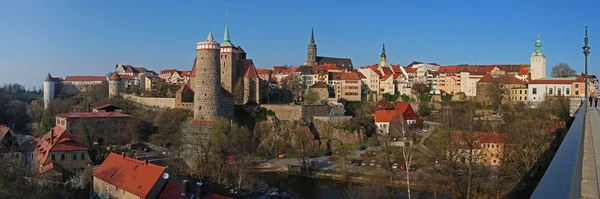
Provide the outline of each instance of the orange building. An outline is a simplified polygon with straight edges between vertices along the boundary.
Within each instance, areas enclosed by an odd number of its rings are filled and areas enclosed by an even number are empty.
[[[61,181],[65,180],[67,176],[71,176],[77,172],[90,172],[92,162],[91,161],[87,152],[87,148],[74,136],[67,132],[65,128],[58,126],[51,129],[50,132],[39,138],[35,138],[34,141],[38,144],[33,146],[34,164],[33,164],[38,171],[41,177],[47,179],[57,181]]]

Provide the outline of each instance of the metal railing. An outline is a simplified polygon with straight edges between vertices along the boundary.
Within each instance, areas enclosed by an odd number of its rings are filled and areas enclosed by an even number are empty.
[[[588,104],[586,100],[578,109],[575,114],[575,118],[552,161],[541,180],[530,198],[534,199],[563,198],[571,198],[573,199],[581,197],[582,171],[583,161],[583,149],[586,114]]]

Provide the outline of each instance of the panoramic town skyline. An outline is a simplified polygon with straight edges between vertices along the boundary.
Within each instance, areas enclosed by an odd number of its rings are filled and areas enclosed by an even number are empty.
[[[598,74],[600,70],[594,67],[594,43],[598,22],[591,20],[598,17],[591,9],[598,2],[584,1],[570,4],[550,1],[499,3],[468,1],[461,4],[439,3],[432,5],[421,3],[403,3],[387,2],[381,5],[364,5],[334,1],[323,3],[310,2],[305,4],[295,3],[219,2],[188,2],[177,5],[163,5],[157,1],[144,4],[99,2],[95,3],[65,2],[9,2],[0,9],[0,20],[9,18],[0,25],[0,33],[0,41],[5,45],[0,51],[0,63],[9,75],[1,83],[14,82],[39,87],[44,76],[49,72],[56,76],[79,75],[104,75],[113,70],[116,64],[129,64],[157,71],[168,68],[188,70],[192,67],[196,43],[205,40],[208,31],[212,31],[217,41],[222,42],[227,13],[232,44],[243,46],[258,68],[271,68],[275,65],[301,65],[306,59],[306,48],[310,38],[310,31],[313,26],[319,56],[352,58],[354,68],[378,63],[382,45],[385,41],[388,63],[406,65],[412,61],[435,62],[442,65],[467,64],[528,64],[537,34],[540,34],[549,74],[550,68],[560,62],[567,62],[579,73],[583,71],[583,56],[582,52],[584,25],[588,25],[591,50],[589,73]],[[326,9],[337,5],[340,9]],[[399,8],[394,11],[388,11],[389,8]],[[26,67],[29,73],[21,72]]]

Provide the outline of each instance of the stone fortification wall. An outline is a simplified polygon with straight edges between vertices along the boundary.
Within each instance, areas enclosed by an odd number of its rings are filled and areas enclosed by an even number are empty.
[[[336,117],[313,117],[312,123],[317,132],[318,133],[322,143],[328,143],[331,148],[336,148],[342,144],[359,144],[363,142],[366,138],[365,134],[365,130],[356,124],[352,124],[350,116],[340,116]],[[355,129],[349,128],[354,127]]]
[[[162,98],[142,97],[136,96],[132,94],[122,94],[124,99],[126,99],[143,105],[160,108],[174,108],[176,107],[175,98]]]
[[[306,122],[310,122],[315,116],[343,116],[344,112],[343,106],[317,105],[280,105],[266,104],[260,106],[273,111],[276,115],[278,119],[291,121],[296,120],[301,120]]]

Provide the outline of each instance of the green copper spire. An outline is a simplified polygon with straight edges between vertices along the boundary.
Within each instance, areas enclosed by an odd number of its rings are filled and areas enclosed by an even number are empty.
[[[228,24],[228,19],[227,21],[228,16],[226,14],[226,22],[223,41],[221,44],[221,46],[233,46],[233,44],[231,42],[229,33]]]
[[[537,38],[535,44],[536,49],[535,50],[532,54],[532,56],[544,56],[544,54],[542,52],[541,46],[542,48],[541,40],[538,32]]]

